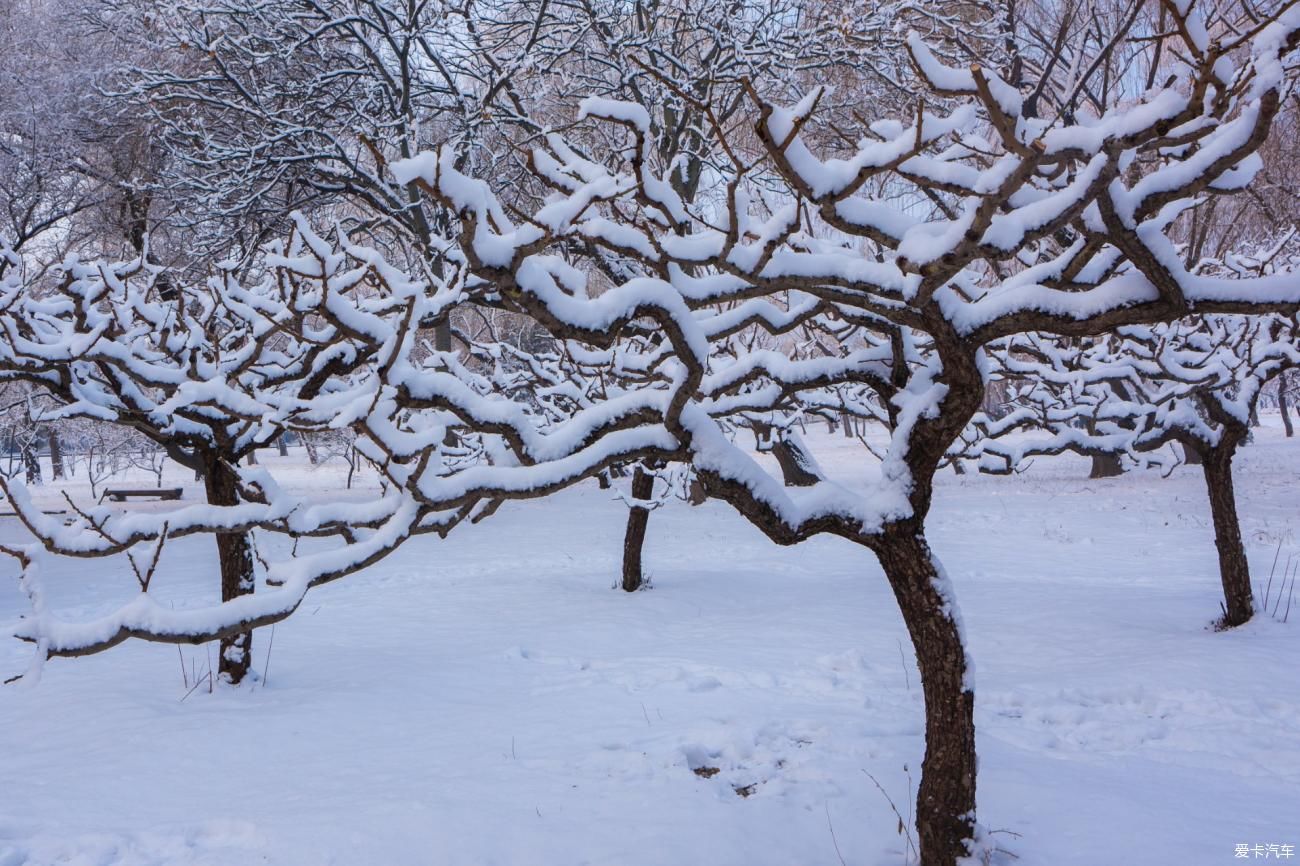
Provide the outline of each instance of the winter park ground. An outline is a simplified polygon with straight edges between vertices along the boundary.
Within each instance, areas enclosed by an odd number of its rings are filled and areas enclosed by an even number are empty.
[[[654,588],[630,596],[615,590],[626,508],[591,483],[548,502],[518,504],[445,540],[419,539],[373,570],[313,592],[298,615],[255,638],[261,684],[186,695],[180,668],[207,671],[207,649],[130,643],[98,657],[50,662],[38,687],[0,689],[0,864],[345,864],[681,866],[685,864],[904,864],[909,859],[890,800],[907,816],[923,750],[921,696],[910,648],[890,591],[869,554],[835,538],[778,549],[721,504],[671,504],[652,515],[646,550]],[[1267,615],[1229,634],[1207,629],[1221,598],[1207,503],[1197,467],[1089,482],[1085,460],[1059,457],[1014,478],[942,475],[931,537],[956,585],[976,666],[980,820],[1026,866],[1232,864],[1236,844],[1300,844],[1300,597],[1286,625]],[[1275,553],[1300,556],[1295,480],[1300,469],[1300,439],[1286,440],[1270,415],[1239,459],[1238,496],[1256,584],[1266,581]],[[45,577],[54,604],[69,618],[91,618],[136,587],[122,563],[54,562]],[[210,538],[169,545],[154,591],[191,602],[216,592]],[[821,434],[809,438],[822,466],[865,482],[873,461],[851,442]],[[342,485],[342,464],[310,470],[293,454],[263,460],[301,485]],[[0,645],[0,673],[24,670],[31,648],[12,640]],[[26,604],[13,581],[0,591],[0,625],[10,625]],[[0,541],[23,537],[15,519],[0,517]]]

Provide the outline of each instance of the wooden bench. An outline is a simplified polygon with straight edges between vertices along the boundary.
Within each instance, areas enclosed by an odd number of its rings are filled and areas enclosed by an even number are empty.
[[[124,502],[129,498],[156,498],[162,500],[180,500],[183,492],[182,488],[156,488],[154,489],[106,489],[99,499],[101,503],[106,497],[115,502]]]

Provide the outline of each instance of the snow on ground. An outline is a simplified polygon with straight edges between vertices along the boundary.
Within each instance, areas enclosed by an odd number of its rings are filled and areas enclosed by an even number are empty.
[[[592,483],[544,503],[517,504],[445,541],[420,538],[372,571],[315,591],[298,615],[256,638],[257,666],[268,678],[250,688],[186,695],[180,668],[207,670],[207,650],[132,643],[95,658],[51,661],[37,688],[0,688],[0,866],[24,864],[385,864],[610,864],[616,866],[703,864],[904,864],[907,846],[889,801],[907,816],[923,748],[921,697],[908,641],[888,588],[870,554],[836,538],[777,549],[721,504],[670,505],[652,515],[646,553],[654,589],[630,596],[614,590],[625,508]],[[1300,844],[1300,602],[1285,625],[1266,615],[1233,634],[1208,631],[1220,594],[1207,505],[1196,468],[1089,482],[1084,461],[1060,457],[1015,478],[942,475],[931,535],[957,586],[976,665],[980,819],[1024,865],[1229,864],[1237,844]],[[1256,581],[1266,580],[1275,552],[1300,554],[1294,493],[1300,446],[1270,427],[1239,458],[1238,493]],[[119,562],[54,562],[47,577],[53,602],[70,617],[90,616],[135,587]],[[190,538],[169,544],[155,588],[177,600],[215,594],[211,541]],[[809,437],[821,465],[865,479],[872,461],[842,437]],[[278,467],[302,484],[341,484],[340,470],[295,468],[292,458]],[[0,641],[0,672],[8,676],[25,668],[29,647]],[[13,582],[0,589],[0,624],[12,623],[26,604]],[[0,518],[0,542],[23,537],[13,518]]]

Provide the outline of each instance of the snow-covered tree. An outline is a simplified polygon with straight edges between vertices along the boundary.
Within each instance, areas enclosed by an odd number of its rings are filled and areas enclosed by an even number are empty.
[[[128,637],[173,641],[211,639],[290,615],[310,587],[374,562],[411,535],[486,517],[507,499],[537,499],[618,465],[637,462],[689,463],[706,489],[781,545],[832,533],[875,554],[916,647],[925,700],[926,747],[916,811],[922,863],[950,866],[977,844],[974,688],[955,593],[925,535],[935,472],[983,402],[988,369],[985,346],[1028,330],[1075,337],[1202,314],[1292,313],[1300,303],[1300,290],[1289,273],[1231,279],[1188,271],[1169,235],[1178,217],[1204,200],[1248,187],[1286,82],[1284,64],[1300,34],[1300,6],[1273,20],[1238,20],[1232,29],[1186,0],[1168,0],[1168,33],[1135,40],[1175,74],[1150,88],[1106,98],[1098,111],[1028,111],[1022,92],[980,63],[964,68],[942,64],[918,35],[908,39],[910,57],[944,109],[862,123],[838,156],[819,157],[809,143],[822,89],[785,108],[749,92],[752,127],[707,126],[726,159],[704,177],[708,189],[688,202],[674,189],[670,167],[653,165],[650,114],[637,104],[595,98],[582,104],[581,117],[620,126],[629,143],[606,161],[588,157],[553,134],[528,153],[535,179],[552,191],[536,209],[508,209],[490,183],[465,175],[454,145],[390,165],[398,183],[422,193],[458,223],[442,276],[428,285],[403,278],[364,248],[329,249],[305,234],[299,272],[314,276],[312,314],[374,359],[286,406],[267,387],[257,399],[277,409],[258,416],[297,430],[325,424],[354,426],[359,447],[389,480],[389,492],[372,504],[309,504],[280,490],[263,470],[240,468],[246,504],[171,516],[189,533],[259,526],[289,533],[335,531],[345,545],[267,565],[268,579],[283,588],[183,614],[160,610],[148,596],[92,628],[59,622],[41,607],[25,633],[52,655],[92,651]],[[586,347],[584,363],[617,371],[628,386],[554,422],[502,395],[452,352],[422,349],[417,336],[456,303],[502,308],[529,317],[555,338]],[[863,493],[829,478],[806,488],[786,487],[728,436],[729,418],[798,406],[798,395],[849,385],[872,391],[893,425],[878,480]],[[755,326],[777,337],[813,320],[863,335],[842,353],[807,358],[782,340],[734,356],[716,349],[740,328]],[[41,535],[87,543],[97,527],[61,528],[23,517]],[[611,278],[583,265],[593,249],[627,264]],[[105,520],[109,537],[128,525]],[[370,294],[351,291],[365,276]]]
[[[1179,458],[1164,447],[1177,442],[1204,472],[1224,593],[1223,613],[1218,625],[1226,628],[1246,623],[1254,613],[1250,575],[1236,507],[1232,465],[1237,450],[1249,437],[1258,402],[1267,384],[1300,365],[1300,335],[1294,315],[1231,316],[1207,315],[1151,326],[1127,326],[1096,339],[1061,339],[1037,333],[1011,337],[991,355],[998,378],[1011,384],[1007,413],[998,418],[977,417],[965,436],[964,455],[978,458],[984,472],[1012,472],[1034,456],[1070,451],[1095,456],[1127,457],[1141,463],[1172,464]],[[1294,259],[1283,254],[1291,235],[1257,254],[1199,263],[1198,272],[1247,277],[1294,270]]]
[[[235,465],[282,435],[283,427],[270,422],[277,406],[266,400],[288,401],[314,395],[336,375],[370,359],[369,349],[352,350],[345,334],[311,328],[311,273],[301,274],[283,257],[255,285],[242,286],[230,270],[220,271],[203,286],[176,285],[163,268],[147,263],[147,254],[129,262],[90,266],[73,259],[65,264],[62,280],[54,286],[23,285],[20,268],[12,267],[0,309],[0,380],[20,382],[46,399],[37,420],[89,419],[129,429],[202,477],[208,504],[236,509],[245,497]],[[252,533],[237,526],[215,534],[222,600],[233,600],[254,591],[256,553]],[[182,524],[171,520],[168,529],[126,533],[119,542],[107,511],[80,515],[99,537],[79,555],[104,555],[124,550],[155,534],[158,545],[168,530],[174,535]],[[251,658],[251,630],[223,636],[218,673],[235,684],[247,674]],[[86,449],[87,471],[100,476],[112,452],[101,442]],[[69,550],[48,539],[52,549]]]
[[[1295,21],[1246,27],[1238,37],[1210,44],[1198,11],[1170,4],[1168,12],[1179,25],[1186,86],[1176,79],[1100,116],[1026,117],[1022,97],[991,71],[941,66],[918,39],[911,44],[915,61],[934,88],[966,102],[944,117],[920,114],[911,122],[877,122],[869,128],[877,140],[842,159],[820,160],[798,134],[816,109],[817,92],[790,110],[762,103],[757,131],[772,169],[787,183],[787,205],[773,212],[751,204],[745,181],[755,168],[738,157],[707,208],[688,206],[637,157],[648,151],[649,118],[635,106],[589,100],[583,110],[623,125],[633,137],[628,174],[613,175],[563,147],[534,154],[534,163],[560,196],[523,224],[509,222],[484,187],[466,181],[445,157],[424,159],[408,169],[466,223],[465,263],[488,290],[528,311],[555,333],[597,343],[636,318],[653,319],[679,367],[662,390],[663,427],[680,444],[712,495],[730,502],[774,540],[789,544],[826,531],[855,540],[878,555],[916,644],[927,700],[927,754],[917,807],[923,862],[948,863],[964,852],[974,804],[973,694],[952,591],[924,537],[934,471],[980,404],[984,388],[982,348],[1001,337],[1029,329],[1081,336],[1140,322],[1177,320],[1191,311],[1234,313],[1294,306],[1295,291],[1282,276],[1228,279],[1187,272],[1166,235],[1175,219],[1200,197],[1240,189],[1248,183],[1283,84],[1280,57],[1291,50]],[[709,418],[725,400],[734,408],[836,380],[871,383],[899,411],[879,486],[861,498],[828,481],[800,495],[769,478]],[[811,309],[901,337],[899,354],[868,349],[841,359],[793,360],[782,353],[751,353],[719,368],[707,348],[719,304],[777,296],[808,299]],[[590,298],[580,273],[541,252],[551,238],[580,238],[642,263],[646,273]],[[861,191],[884,174],[900,187],[942,196],[947,207],[928,219]],[[767,389],[736,393],[741,382],[764,382]],[[872,253],[846,246],[836,238],[852,238]],[[794,302],[773,317],[807,309]]]
[[[458,228],[445,210],[387,172],[388,163],[447,140],[459,171],[489,179],[507,207],[530,208],[543,193],[522,157],[548,129],[569,125],[571,106],[579,97],[595,95],[638,103],[651,117],[650,158],[684,201],[692,202],[703,181],[727,161],[709,124],[735,127],[743,122],[747,86],[782,99],[817,81],[837,81],[835,104],[824,108],[827,136],[866,98],[883,105],[911,104],[902,36],[908,26],[923,27],[935,43],[965,58],[994,34],[977,3],[931,0],[860,4],[850,11],[810,0],[772,0],[742,4],[711,0],[639,7],[618,3],[477,2],[454,6],[386,0],[265,0],[176,4],[164,15],[130,0],[104,0],[104,16],[136,42],[167,45],[171,52],[123,71],[119,87],[153,115],[168,160],[159,184],[168,194],[193,204],[176,215],[207,249],[213,238],[248,256],[283,226],[294,208],[340,220],[368,236],[397,265],[440,278],[444,249]],[[569,130],[568,146],[606,153],[611,144],[602,126]],[[617,281],[625,277],[619,262],[594,255],[585,264]],[[762,439],[796,472],[788,435]],[[624,574],[640,574],[640,544],[628,542]],[[436,329],[435,346],[443,352],[452,347],[450,320]],[[644,536],[645,510],[632,508],[627,533]],[[650,483],[634,470],[634,487]]]

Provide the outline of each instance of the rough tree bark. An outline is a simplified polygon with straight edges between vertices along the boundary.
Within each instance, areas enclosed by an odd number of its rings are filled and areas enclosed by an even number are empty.
[[[215,535],[220,570],[222,602],[229,601],[254,592],[255,586],[254,557],[251,539],[247,533],[222,533]],[[232,684],[239,684],[251,669],[252,630],[221,639],[218,672],[221,679]],[[204,458],[204,478],[208,504],[230,506],[239,504],[237,477],[231,468],[213,455]]]
[[[57,480],[65,478],[65,470],[60,441],[57,430],[51,426],[48,432],[48,444],[49,448],[52,473],[52,479]]]
[[[697,477],[691,479],[688,489],[688,503],[693,506],[698,506],[704,504],[708,498],[708,494],[706,486]]]
[[[806,487],[817,484],[821,479],[808,468],[814,464],[811,457],[804,452],[796,440],[787,439],[784,431],[774,431],[770,425],[757,423],[753,429],[761,449],[765,443],[776,459],[782,472],[783,482],[786,486]]]
[[[28,440],[22,447],[22,456],[25,472],[25,480],[28,485],[35,486],[42,484],[42,474],[39,459],[39,450],[35,440]]]
[[[649,509],[634,506],[629,509],[629,513],[625,536],[622,567],[622,590],[629,592],[633,592],[639,589],[643,584],[642,551],[649,515]],[[654,475],[638,464],[634,470],[631,488],[633,498],[639,500],[650,500],[653,495]]]
[[[1225,435],[1223,441],[1203,454],[1203,469],[1215,533],[1215,539],[1224,594],[1224,614],[1219,622],[1220,628],[1230,628],[1243,624],[1251,619],[1254,609],[1248,562],[1241,535],[1233,485],[1232,464],[1238,441]]]
[[[1286,392],[1285,381],[1279,384],[1278,397],[1278,405],[1285,432],[1286,438],[1292,438],[1294,434],[1293,426],[1289,413],[1289,407]]]
[[[1202,465],[1203,463],[1201,452],[1196,448],[1183,443],[1182,447],[1185,465]]]
[[[890,527],[874,547],[904,618],[915,651],[925,700],[925,754],[917,800],[916,824],[920,848],[920,863],[949,865],[968,855],[966,840],[973,838],[976,801],[976,758],[973,691],[967,681],[967,662],[960,626],[954,618],[955,604],[945,592],[947,581],[918,524],[907,522]]]

